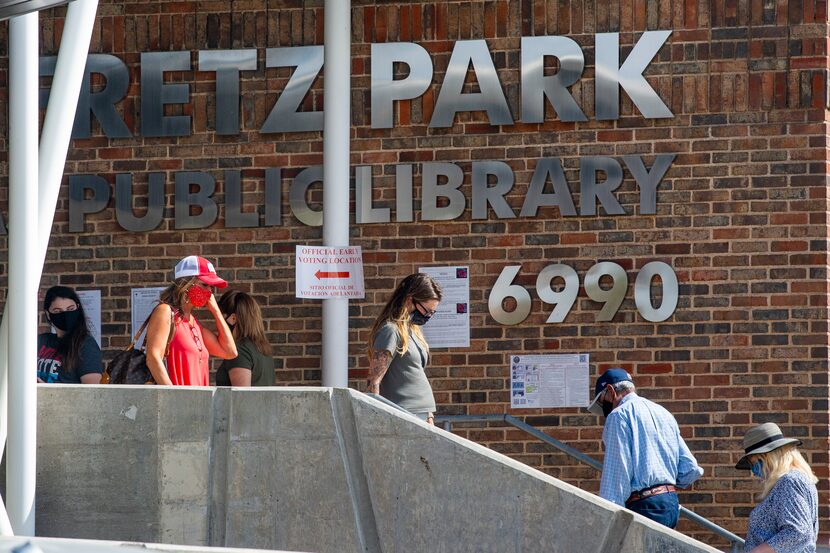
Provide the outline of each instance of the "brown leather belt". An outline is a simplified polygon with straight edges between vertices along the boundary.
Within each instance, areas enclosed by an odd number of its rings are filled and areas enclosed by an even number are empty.
[[[626,505],[650,497],[667,493],[676,492],[676,487],[673,485],[659,485],[632,493],[626,501]]]

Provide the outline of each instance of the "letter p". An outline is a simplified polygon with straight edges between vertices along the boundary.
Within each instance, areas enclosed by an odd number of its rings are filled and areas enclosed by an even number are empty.
[[[380,43],[371,45],[371,128],[392,128],[394,124],[393,110],[395,101],[417,98],[425,92],[431,84],[433,73],[432,61],[427,51],[420,44],[403,43]],[[393,80],[394,63],[406,63],[409,68],[409,74],[405,79]]]

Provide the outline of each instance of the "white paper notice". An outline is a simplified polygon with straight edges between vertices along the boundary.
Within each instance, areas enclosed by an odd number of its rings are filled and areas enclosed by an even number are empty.
[[[589,354],[549,354],[547,355],[527,355],[511,357],[511,408],[585,407],[589,406]]]
[[[89,332],[96,341],[100,349],[101,346],[101,290],[87,290],[85,291],[77,291],[77,293],[84,311]]]
[[[131,324],[132,328],[130,338],[134,337],[140,327],[149,316],[153,309],[159,301],[159,294],[167,287],[152,287],[150,288],[132,289],[131,318]],[[134,347],[139,350],[143,344],[145,331],[136,342]]]
[[[359,299],[365,297],[365,292],[363,272],[362,251],[360,246],[329,247],[315,246],[298,246],[296,248],[296,298],[352,298]]]
[[[468,267],[422,267],[418,271],[430,275],[442,288],[442,299],[436,312],[429,321],[422,329],[430,348],[470,347],[469,288],[469,272]]]

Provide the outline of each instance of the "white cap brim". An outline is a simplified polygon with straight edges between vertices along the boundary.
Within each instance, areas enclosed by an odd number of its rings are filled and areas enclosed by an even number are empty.
[[[596,396],[593,401],[588,407],[588,411],[595,415],[599,416],[603,415],[603,411],[601,406],[599,403],[600,398],[605,390],[601,390]]]

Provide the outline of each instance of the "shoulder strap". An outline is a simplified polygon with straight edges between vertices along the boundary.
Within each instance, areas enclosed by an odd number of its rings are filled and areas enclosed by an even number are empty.
[[[167,342],[165,350],[164,357],[166,357],[169,353],[170,345],[176,333],[175,316],[175,311],[171,306],[171,314],[170,325]]]
[[[139,337],[148,325],[150,317],[153,314],[151,310],[151,314],[147,317],[138,330],[128,346],[123,351],[128,351],[133,348],[135,344]]]
[[[166,357],[169,352],[170,345],[175,335],[176,331],[174,320],[175,315],[175,311],[171,306],[171,312],[170,327],[164,356]],[[123,351],[128,351],[133,348],[139,337],[148,325],[153,312],[156,309],[154,308],[142,324],[133,338],[131,342]],[[162,304],[158,304],[157,307]]]

